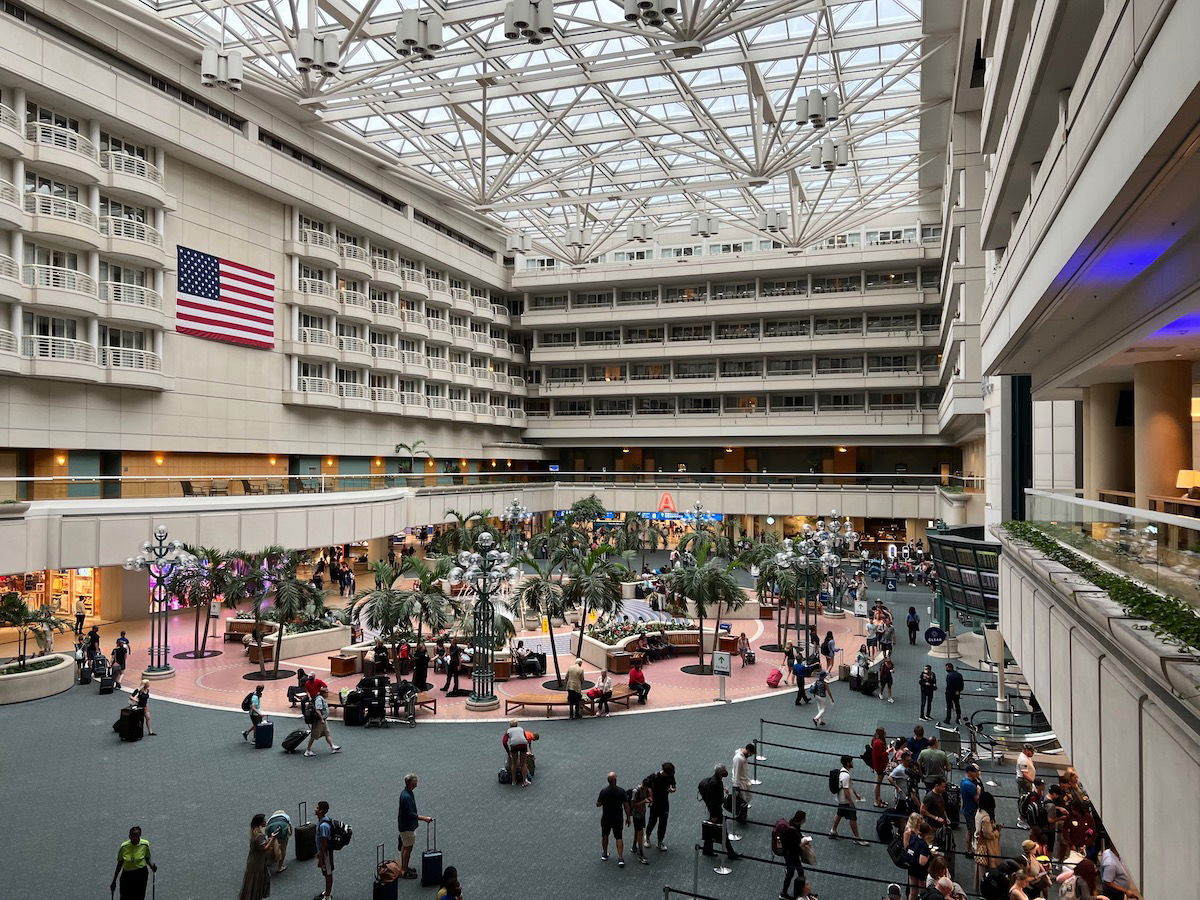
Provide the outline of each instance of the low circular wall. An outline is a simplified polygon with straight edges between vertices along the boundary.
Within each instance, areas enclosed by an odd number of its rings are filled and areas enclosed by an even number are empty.
[[[52,667],[0,676],[0,705],[22,702],[50,696],[69,690],[75,684],[75,666],[73,657],[59,653],[48,655],[59,658],[60,664]]]

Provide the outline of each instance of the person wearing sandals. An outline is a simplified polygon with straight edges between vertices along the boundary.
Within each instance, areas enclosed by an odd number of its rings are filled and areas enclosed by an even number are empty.
[[[265,814],[259,813],[253,816],[250,825],[250,837],[248,853],[239,900],[262,900],[270,896],[271,880],[271,863],[275,856],[275,838],[268,834],[266,828],[267,819]]]
[[[274,841],[275,860],[276,866],[273,874],[280,874],[288,868],[286,864],[288,842],[293,831],[290,817],[284,810],[275,810],[267,820],[265,828],[267,833]]]

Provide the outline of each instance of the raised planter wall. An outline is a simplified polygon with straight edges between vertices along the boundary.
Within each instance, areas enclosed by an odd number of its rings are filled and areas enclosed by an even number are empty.
[[[50,696],[69,690],[75,684],[75,666],[73,657],[66,654],[48,654],[48,657],[58,657],[62,662],[54,667],[0,676],[0,705],[22,702]]]
[[[638,635],[632,635],[611,645],[605,644],[585,634],[583,640],[583,658],[588,664],[601,669],[607,665],[607,653],[612,650],[623,650],[637,639]],[[707,619],[704,634],[704,653],[712,652],[714,635]],[[698,629],[680,629],[669,633],[694,636],[698,633]],[[578,638],[577,634],[572,637],[572,649]],[[685,656],[677,656],[676,660],[684,660]],[[689,655],[693,655],[689,650]]]
[[[312,654],[334,652],[344,646],[350,635],[350,628],[346,626],[336,626],[328,629],[300,634],[286,635],[282,638],[281,659],[288,659]],[[264,645],[273,645],[276,641],[275,635],[268,635],[264,641]]]
[[[1145,897],[1175,897],[1179,885],[1200,883],[1200,855],[1180,852],[1180,836],[1200,833],[1200,805],[1179,800],[1179,786],[1200,784],[1200,664],[1141,628],[1145,620],[1131,618],[1105,591],[1024,543],[1015,542],[999,527],[992,531],[1003,547],[1000,562],[1000,630],[1099,812]]]

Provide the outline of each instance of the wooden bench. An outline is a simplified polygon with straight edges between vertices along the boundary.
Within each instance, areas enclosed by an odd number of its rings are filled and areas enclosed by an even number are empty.
[[[667,643],[673,647],[677,652],[682,651],[687,651],[698,652],[699,648],[699,635],[694,635],[676,631],[665,631],[660,633],[665,636]]]
[[[622,703],[626,709],[630,709],[630,703],[631,699],[636,699],[637,693],[626,685],[615,685],[612,694],[609,700],[609,704]],[[596,714],[596,708],[597,700],[589,697],[585,694],[582,702],[587,711],[594,715]]]
[[[505,715],[509,714],[516,709],[522,709],[528,706],[537,707],[545,706],[546,710],[546,716],[549,717],[552,708],[558,706],[567,707],[568,703],[566,693],[530,693],[519,694],[505,698]],[[585,708],[587,699],[585,695],[581,708]]]

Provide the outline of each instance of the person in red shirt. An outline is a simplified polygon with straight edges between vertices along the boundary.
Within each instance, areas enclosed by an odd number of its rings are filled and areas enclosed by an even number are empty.
[[[638,694],[638,705],[646,705],[646,698],[650,690],[650,685],[646,682],[641,663],[634,661],[630,671],[628,681],[630,689],[634,691]]]
[[[874,795],[874,803],[877,808],[884,808],[888,805],[881,800],[881,789],[883,778],[888,769],[888,756],[887,739],[885,729],[881,727],[876,729],[870,745],[872,760],[871,764],[876,776]]]
[[[311,699],[315,699],[322,689],[327,687],[327,684],[316,676],[315,674],[311,674],[304,686],[306,692]]]

